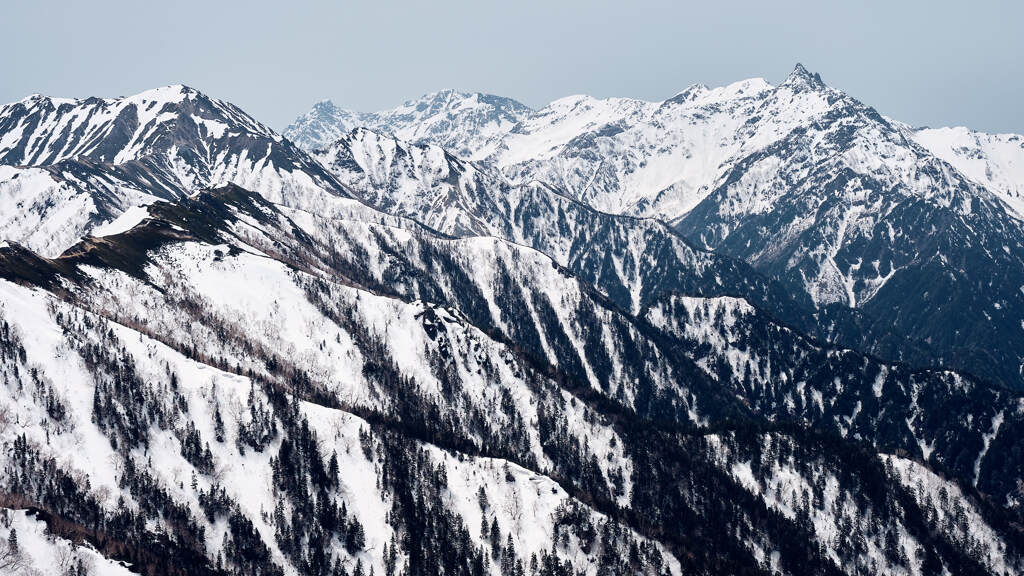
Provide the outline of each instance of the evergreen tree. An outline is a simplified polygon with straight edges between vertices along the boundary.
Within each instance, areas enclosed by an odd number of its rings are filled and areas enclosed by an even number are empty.
[[[336,451],[334,451],[330,460],[328,471],[328,479],[332,486],[337,487],[340,482],[340,473],[338,460]]]
[[[489,537],[493,555],[497,557],[501,547],[501,535],[499,527],[495,518],[493,518],[491,524]]]
[[[483,485],[481,485],[478,490],[477,497],[480,508],[482,512],[485,512],[489,505],[489,503],[487,495]]]
[[[214,418],[214,424],[215,438],[217,442],[224,443],[224,436],[225,432],[224,425],[218,401],[215,405]]]
[[[364,548],[365,544],[365,537],[364,530],[358,519],[353,518],[348,527],[345,543],[347,551],[351,554],[354,554]]]

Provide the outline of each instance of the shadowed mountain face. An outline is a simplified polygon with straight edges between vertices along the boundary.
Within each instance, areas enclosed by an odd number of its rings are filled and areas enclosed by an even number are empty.
[[[16,529],[24,566],[55,575],[50,557],[109,573],[314,575],[907,574],[1019,574],[1024,572],[1024,396],[1010,389],[1012,346],[995,340],[964,353],[966,338],[992,326],[1007,339],[1016,304],[1006,294],[1020,273],[1020,226],[999,192],[939,155],[936,137],[889,121],[799,67],[780,87],[750,80],[715,90],[696,86],[662,103],[570,97],[536,112],[499,97],[442,92],[375,115],[350,113],[323,102],[287,131],[307,153],[231,106],[178,86],[115,100],[28,99],[1,109],[0,233],[0,555]]]

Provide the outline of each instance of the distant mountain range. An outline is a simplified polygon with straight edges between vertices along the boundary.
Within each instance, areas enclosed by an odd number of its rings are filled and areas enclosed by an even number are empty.
[[[1024,383],[1024,256],[1022,245],[1024,138],[1014,135],[991,136],[961,129],[917,130],[889,119],[839,91],[799,65],[779,87],[757,78],[714,89],[696,85],[663,102],[575,97],[559,100],[537,112],[489,96],[445,93],[410,102],[398,110],[422,113],[383,112],[365,116],[371,129],[417,143],[470,151],[455,156],[476,160],[481,170],[515,185],[539,181],[584,204],[609,213],[654,218],[670,224],[697,245],[744,260],[816,308],[847,307],[863,312],[874,333],[892,332],[931,348],[932,360],[1020,388]],[[470,214],[453,215],[460,203],[438,201],[431,208],[391,194],[368,201],[391,210],[409,205],[401,214],[428,222],[444,217],[449,222],[466,221]],[[323,103],[287,129],[285,135],[312,150],[326,143],[305,128]],[[457,121],[467,108],[478,118],[491,118],[487,144],[478,148],[477,124]],[[339,130],[356,125],[360,116],[331,107]],[[448,132],[416,132],[421,125],[456,127]],[[496,126],[515,121],[495,144]]]
[[[70,100],[35,96],[0,108],[0,555],[44,575],[92,573],[324,575],[899,574],[1024,574],[1024,163],[1022,137],[947,129],[915,129],[883,116],[799,66],[778,87],[756,78],[720,88],[692,87],[663,102],[571,96],[535,111],[508,98],[444,91],[377,113],[350,112],[323,101],[279,135],[236,107],[180,85],[125,98]]]

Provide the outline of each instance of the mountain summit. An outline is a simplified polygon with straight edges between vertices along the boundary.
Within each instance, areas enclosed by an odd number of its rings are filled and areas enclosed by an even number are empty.
[[[797,63],[794,69],[782,84],[793,87],[800,86],[805,86],[810,89],[825,89],[825,84],[818,73],[812,73],[805,68],[802,64]]]

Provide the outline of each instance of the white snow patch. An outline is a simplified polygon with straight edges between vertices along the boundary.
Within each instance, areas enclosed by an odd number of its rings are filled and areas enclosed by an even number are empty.
[[[133,206],[117,217],[93,229],[91,235],[95,237],[104,237],[119,234],[130,230],[140,223],[150,215],[146,206]]]

